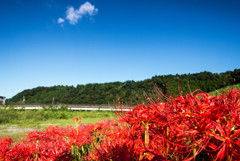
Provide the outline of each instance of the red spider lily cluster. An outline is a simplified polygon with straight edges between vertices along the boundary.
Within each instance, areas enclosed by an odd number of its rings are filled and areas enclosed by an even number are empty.
[[[20,143],[12,145],[9,137],[0,139],[0,160],[110,160],[114,161],[151,160],[155,161],[166,160],[229,160],[240,160],[240,91],[236,89],[231,89],[225,93],[220,94],[216,96],[212,96],[199,90],[193,92],[186,95],[181,94],[175,98],[165,95],[159,91],[149,99],[147,103],[140,105],[136,105],[130,112],[120,112],[116,114],[119,116],[118,120],[109,120],[94,124],[79,124],[82,119],[77,117],[73,119],[77,126],[77,130],[72,127],[63,128],[50,126],[43,132],[34,131],[29,133],[27,138]]]

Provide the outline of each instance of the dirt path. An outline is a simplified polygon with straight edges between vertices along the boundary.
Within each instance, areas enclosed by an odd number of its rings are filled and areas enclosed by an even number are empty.
[[[24,127],[24,125],[20,125],[14,124],[12,125],[0,125],[0,133],[10,134],[15,133],[19,133],[28,132],[36,130],[40,130],[42,126],[43,127],[44,127],[52,125],[54,126],[59,124],[28,124],[27,127]]]

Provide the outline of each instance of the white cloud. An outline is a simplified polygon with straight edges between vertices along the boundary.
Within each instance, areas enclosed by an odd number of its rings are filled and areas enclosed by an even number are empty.
[[[98,8],[95,8],[95,6],[88,2],[86,2],[80,6],[78,10],[77,8],[75,11],[74,7],[69,7],[66,12],[66,19],[69,20],[69,23],[75,25],[73,24],[77,24],[79,19],[80,19],[84,16],[87,15],[92,16],[98,13]]]
[[[98,10],[99,9],[95,8],[96,7],[88,2],[85,2],[85,3],[81,5],[78,11],[79,14],[83,15],[90,14],[88,15],[92,16],[98,12]]]
[[[57,22],[60,24],[64,22],[65,20],[63,18],[59,17]]]
[[[66,15],[67,13],[66,18],[68,21],[69,19],[69,23],[71,24],[75,24],[78,22],[78,18],[79,20],[82,16],[81,15],[76,12],[78,11],[74,11],[76,10],[72,7],[69,7],[67,10]]]

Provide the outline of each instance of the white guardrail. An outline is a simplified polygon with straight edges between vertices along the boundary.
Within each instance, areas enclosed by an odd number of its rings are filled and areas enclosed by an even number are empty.
[[[112,108],[101,108],[85,107],[70,107],[67,109],[75,111],[75,110],[79,110],[94,111],[131,111],[131,109],[127,108],[120,109],[119,107],[118,109]],[[39,110],[44,108],[41,107],[14,107],[14,109],[18,109],[19,110],[23,109],[28,110],[33,110],[37,109]],[[9,108],[8,106],[7,108]]]

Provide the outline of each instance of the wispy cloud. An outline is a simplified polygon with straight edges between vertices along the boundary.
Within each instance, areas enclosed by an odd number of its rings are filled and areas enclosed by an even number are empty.
[[[59,17],[57,22],[60,24],[64,22],[65,20],[63,18]]]
[[[90,19],[92,19],[92,15],[93,16],[98,13],[98,8],[95,8],[95,6],[88,2],[83,3],[85,4],[79,5],[81,6],[77,9],[73,9],[75,8],[71,6],[69,7],[68,8],[66,12],[66,16],[64,20],[63,18],[59,17],[58,19],[58,23],[60,24],[64,23],[65,19],[67,20],[68,20],[70,24],[74,25],[78,23],[78,21],[84,17],[85,16],[90,16]]]

